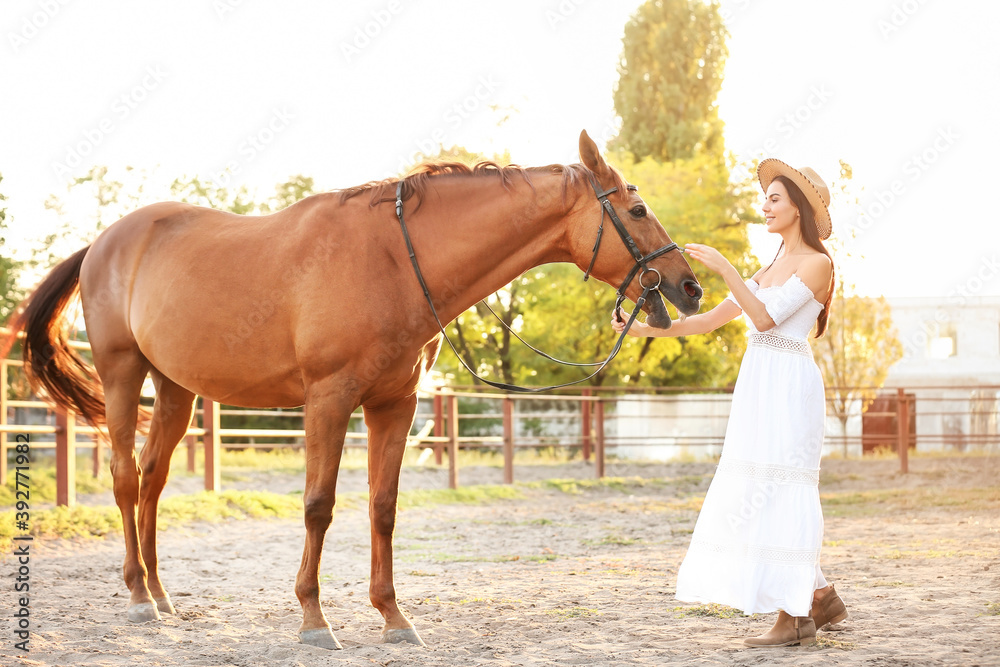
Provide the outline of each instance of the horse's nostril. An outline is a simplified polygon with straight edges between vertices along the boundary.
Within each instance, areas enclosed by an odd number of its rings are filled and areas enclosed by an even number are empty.
[[[699,285],[695,282],[691,281],[686,281],[683,283],[683,287],[688,296],[694,298],[701,298],[702,294],[702,290]]]

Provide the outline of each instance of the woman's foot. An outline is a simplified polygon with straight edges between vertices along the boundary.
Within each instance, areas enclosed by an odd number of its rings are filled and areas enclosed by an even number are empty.
[[[829,625],[838,623],[848,618],[846,606],[834,589],[833,584],[823,589],[818,589],[814,594],[814,601],[809,615],[814,621],[817,631]]]
[[[766,647],[780,647],[798,645],[810,645],[816,643],[816,627],[811,617],[792,617],[783,611],[779,611],[778,619],[772,628],[765,635],[744,639],[744,646],[759,648]]]

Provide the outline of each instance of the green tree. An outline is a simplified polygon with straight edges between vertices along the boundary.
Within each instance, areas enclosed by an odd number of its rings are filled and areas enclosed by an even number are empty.
[[[157,184],[159,180],[151,173],[126,167],[124,171],[111,175],[107,166],[96,166],[68,185],[67,192],[61,195],[52,194],[46,199],[45,207],[56,213],[61,222],[56,231],[42,238],[33,251],[31,263],[42,268],[50,267],[81,247],[94,241],[104,229],[131,211],[167,197],[186,202],[239,214],[266,214],[282,209],[315,192],[314,179],[301,175],[292,176],[288,181],[276,184],[274,194],[261,198],[245,186],[234,188],[221,187],[210,181],[203,181],[197,176],[175,178],[166,190]],[[79,216],[79,211],[89,211],[86,220],[69,216],[70,208]]]
[[[24,295],[23,289],[18,285],[18,280],[22,267],[22,262],[15,260],[8,246],[6,236],[8,221],[5,202],[8,198],[0,192],[0,244],[5,249],[0,257],[0,325],[6,324]],[[4,179],[0,174],[0,183]]]
[[[171,195],[184,202],[231,212],[242,215],[267,214],[281,210],[308,196],[316,193],[314,179],[303,175],[297,175],[275,186],[275,194],[266,198],[260,198],[245,185],[234,188],[221,186],[211,181],[204,181],[198,176],[186,176],[175,179],[170,186]]]
[[[846,436],[846,427],[854,406],[859,404],[862,412],[866,411],[875,397],[875,389],[883,386],[891,366],[903,357],[903,348],[891,319],[891,309],[884,297],[870,298],[854,295],[854,286],[849,279],[852,268],[861,257],[856,257],[847,249],[857,230],[843,225],[840,232],[826,243],[834,257],[837,279],[827,330],[823,338],[813,343],[817,362],[823,374],[825,384],[832,397],[832,411],[841,423],[842,435]],[[854,184],[852,166],[841,159],[839,176],[831,185],[835,218],[851,219],[861,212],[860,197],[863,190]],[[847,442],[845,437],[844,446],[846,454]]]
[[[863,413],[875,398],[875,389],[883,386],[891,366],[903,357],[903,348],[892,322],[890,306],[884,297],[868,298],[849,294],[843,280],[838,280],[826,333],[823,338],[813,344],[817,362],[823,374],[825,384],[832,396],[832,411],[841,423],[842,435],[846,435],[846,426],[854,405],[859,402]]]
[[[93,242],[106,227],[130,211],[145,204],[152,203],[146,191],[149,173],[128,167],[121,173],[111,177],[107,166],[93,166],[85,175],[73,179],[63,195],[50,194],[44,203],[45,208],[54,212],[60,220],[60,225],[56,230],[42,238],[32,251],[31,265],[45,269],[52,266],[83,246]],[[85,211],[87,218],[71,217],[67,212],[71,208],[76,216]]]
[[[640,160],[649,157],[662,161],[688,158],[699,152],[721,156],[723,151],[722,123],[718,116],[716,98],[721,86],[728,51],[726,40],[728,36],[717,1],[687,0],[649,0],[640,6],[625,27],[622,56],[618,68],[620,77],[614,92],[615,109],[622,120],[621,132],[610,146],[630,151]]]

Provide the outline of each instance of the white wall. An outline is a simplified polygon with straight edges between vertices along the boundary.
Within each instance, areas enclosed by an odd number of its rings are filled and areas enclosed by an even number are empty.
[[[946,300],[926,298],[888,298],[892,313],[892,317],[904,349],[904,358],[892,366],[886,384],[890,386],[920,386],[1000,384],[1000,297],[953,297]],[[946,341],[940,339],[954,338],[954,356],[943,356]]]

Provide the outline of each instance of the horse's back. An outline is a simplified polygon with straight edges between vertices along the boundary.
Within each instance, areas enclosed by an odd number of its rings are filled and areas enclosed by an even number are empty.
[[[137,209],[107,229],[92,246],[81,270],[81,287],[88,332],[95,345],[119,345],[130,338],[158,370],[188,389],[233,404],[299,405],[302,401],[302,379],[296,356],[297,338],[308,334],[300,320],[305,310],[313,320],[324,290],[345,279],[350,266],[341,270],[343,250],[341,226],[353,226],[344,211],[344,225],[335,224],[342,209],[333,195],[318,195],[268,216],[243,216],[177,202],[165,202]]]

